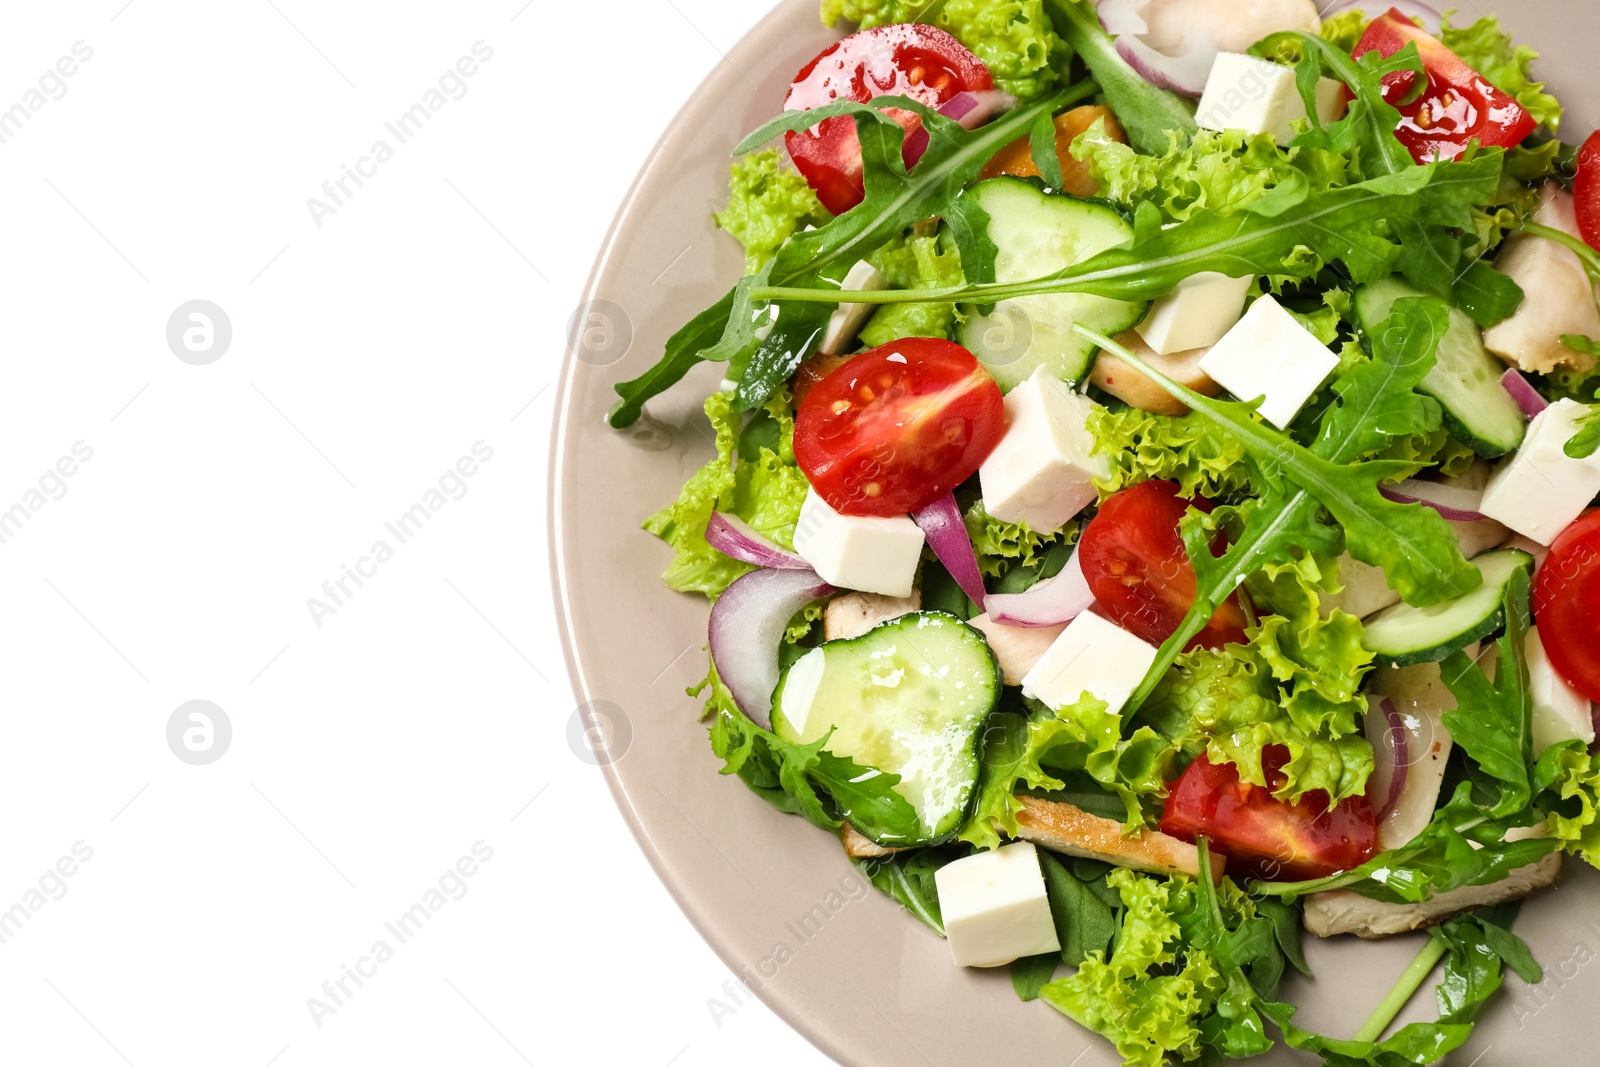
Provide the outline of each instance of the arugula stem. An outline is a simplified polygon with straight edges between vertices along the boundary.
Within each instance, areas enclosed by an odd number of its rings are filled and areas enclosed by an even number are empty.
[[[1384,999],[1355,1035],[1354,1041],[1376,1042],[1412,997],[1447,951],[1447,946],[1442,939],[1430,936],[1427,942]]]

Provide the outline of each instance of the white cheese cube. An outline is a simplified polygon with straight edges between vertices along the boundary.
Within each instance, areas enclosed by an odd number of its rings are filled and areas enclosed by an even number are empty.
[[[823,354],[837,354],[853,345],[859,332],[877,309],[876,305],[848,303],[839,305],[830,316],[819,350]],[[887,287],[887,280],[867,261],[858,261],[847,274],[841,284],[841,289],[854,291],[879,290]]]
[[[1039,367],[1030,378],[1011,390],[1004,400],[1008,427],[1002,439],[978,470],[985,511],[1004,522],[1022,523],[1039,533],[1052,533],[1097,498],[1093,480],[1111,476],[1108,458],[1091,455],[1095,442],[1085,423],[1096,405]]]
[[[1338,357],[1307,330],[1270,295],[1263,295],[1253,302],[1242,318],[1200,361],[1201,370],[1242,401],[1265,397],[1259,409],[1262,416],[1278,428],[1285,429],[1338,364]]]
[[[1233,278],[1219,272],[1203,272],[1183,279],[1171,292],[1155,301],[1144,319],[1134,328],[1155,353],[1165,355],[1211,346],[1221,339],[1240,319],[1253,277]]]
[[[1525,650],[1529,672],[1532,707],[1532,746],[1535,759],[1550,745],[1572,739],[1581,740],[1586,746],[1594,741],[1595,733],[1589,700],[1570,686],[1555,670],[1549,660],[1536,626],[1526,635]]]
[[[1498,466],[1491,477],[1479,510],[1486,516],[1545,546],[1580,515],[1600,491],[1600,452],[1582,460],[1566,456],[1564,446],[1578,430],[1578,421],[1589,408],[1570,399],[1561,399],[1533,418],[1521,447]]]
[[[936,890],[953,961],[957,966],[998,967],[1020,958],[1061,950],[1035,845],[1021,842],[958,859],[935,871]]]
[[[1023,693],[1055,709],[1072,706],[1086,693],[1104,701],[1112,712],[1118,711],[1127,701],[1156,659],[1158,649],[1090,610],[1077,616],[1051,645],[1024,677],[1021,684]]]
[[[1306,117],[1305,106],[1296,86],[1294,69],[1239,53],[1218,52],[1197,108],[1196,121],[1202,128],[1218,131],[1238,129],[1250,134],[1270,133],[1279,144],[1287,144],[1295,135],[1291,123]],[[1339,117],[1344,107],[1342,83],[1322,77],[1317,84],[1315,95],[1319,120],[1325,125]]]
[[[813,489],[809,489],[797,521],[793,540],[795,552],[809,563],[823,580],[835,586],[896,597],[910,597],[924,542],[924,534],[908,516],[878,517],[845,516],[835,512]]]

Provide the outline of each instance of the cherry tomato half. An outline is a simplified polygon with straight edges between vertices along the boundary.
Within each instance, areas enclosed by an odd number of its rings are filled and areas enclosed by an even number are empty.
[[[1600,251],[1600,131],[1595,131],[1584,143],[1577,155],[1573,190],[1579,230],[1585,242]]]
[[[1536,122],[1515,100],[1492,85],[1433,36],[1427,34],[1397,10],[1392,9],[1372,22],[1352,52],[1355,58],[1374,50],[1387,59],[1412,41],[1416,43],[1428,83],[1420,96],[1409,104],[1400,104],[1414,89],[1416,74],[1411,71],[1396,71],[1384,77],[1382,96],[1402,114],[1396,135],[1419,163],[1457,158],[1474,138],[1484,147],[1515,147],[1536,127]]]
[[[817,493],[840,514],[863,516],[900,516],[930,503],[969,478],[1000,440],[1005,426],[1003,403],[998,385],[965,348],[942,339],[908,338],[857,355],[810,388],[796,415],[794,442],[795,459]]]
[[[918,23],[896,23],[856,32],[824,50],[797,73],[784,103],[787,110],[810,110],[840,99],[864,103],[883,95],[902,95],[936,109],[959,93],[993,89],[993,78],[982,62],[953,36],[935,27]],[[806,178],[825,207],[837,216],[864,199],[860,145],[853,117],[840,115],[806,130],[787,132],[784,141],[797,170]],[[888,113],[907,130],[904,164],[911,168],[920,155],[909,135],[922,127],[919,115],[894,109]]]
[[[1268,788],[1241,782],[1234,764],[1212,764],[1203,753],[1171,785],[1159,826],[1164,833],[1191,842],[1204,834],[1217,852],[1227,855],[1230,875],[1245,873],[1267,880],[1293,881],[1323,877],[1360,865],[1377,852],[1376,815],[1366,796],[1351,797],[1330,809],[1326,792],[1313,790],[1291,805],[1272,796],[1272,789],[1282,785],[1281,768],[1290,755],[1284,745],[1265,748],[1262,762]]]
[[[1568,683],[1591,700],[1600,700],[1600,614],[1596,610],[1600,605],[1600,509],[1588,511],[1556,537],[1547,560],[1537,570],[1532,597],[1532,608],[1542,642],[1553,667]]]
[[[1179,532],[1179,522],[1191,504],[1209,511],[1207,501],[1181,499],[1176,483],[1152,480],[1125,489],[1108,498],[1084,531],[1078,547],[1083,572],[1100,608],[1117,624],[1152,644],[1161,644],[1176,631],[1195,600],[1197,581]],[[1219,648],[1228,643],[1243,643],[1246,620],[1235,595],[1229,597],[1187,647]]]

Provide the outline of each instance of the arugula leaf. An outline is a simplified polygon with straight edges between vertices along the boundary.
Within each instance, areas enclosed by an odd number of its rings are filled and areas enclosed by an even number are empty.
[[[1074,967],[1080,966],[1093,952],[1105,953],[1116,931],[1116,917],[1111,906],[1053,854],[1041,851],[1039,855],[1052,916],[1061,948],[1058,960]],[[1106,876],[1103,872],[1096,880],[1103,884]]]
[[[1394,235],[1397,222],[1409,220],[1425,227],[1471,227],[1471,207],[1494,194],[1504,152],[1494,148],[1467,160],[1431,164],[1320,192],[1308,191],[1300,199],[1262,198],[1243,214],[1228,217],[1205,212],[1170,229],[1146,228],[1134,244],[1112,248],[1048,277],[1012,283],[971,284],[959,289],[827,293],[775,284],[755,285],[750,294],[757,300],[797,301],[846,300],[853,303],[884,304],[934,300],[985,303],[1025,296],[1078,292],[1132,301],[1148,300],[1166,294],[1182,279],[1207,270],[1238,276],[1266,274],[1295,278],[1313,278],[1327,263],[1340,262],[1356,284],[1390,275],[1403,249]]]
[[[1524,981],[1536,984],[1543,979],[1543,971],[1526,944],[1508,928],[1518,913],[1515,903],[1463,914],[1429,930],[1430,937],[1445,945],[1448,953],[1443,976],[1435,989],[1442,1023],[1473,1022],[1488,999],[1502,984],[1502,964],[1509,965]]]
[[[1505,631],[1497,643],[1499,654],[1495,678],[1492,683],[1465,652],[1455,652],[1441,663],[1441,678],[1457,700],[1457,709],[1443,714],[1443,720],[1456,744],[1474,761],[1497,795],[1487,810],[1489,818],[1500,818],[1525,810],[1533,797],[1528,768],[1532,762],[1532,697],[1524,646],[1529,623],[1529,568],[1520,566],[1513,573],[1504,593]]]
[[[1509,276],[1495,269],[1482,259],[1473,261],[1455,280],[1450,292],[1452,303],[1468,314],[1479,327],[1486,329],[1510,317],[1519,307],[1525,296],[1520,286]]]
[[[1470,1023],[1411,1023],[1383,1042],[1332,1039],[1298,1028],[1290,1021],[1297,1009],[1290,1004],[1262,1002],[1259,1010],[1278,1027],[1290,1047],[1318,1053],[1329,1067],[1406,1067],[1436,1063],[1466,1042],[1473,1028]]]
[[[1589,413],[1579,418],[1578,423],[1579,428],[1563,447],[1564,453],[1571,458],[1582,459],[1592,456],[1600,446],[1600,405],[1592,405]]]
[[[903,97],[878,97],[870,106],[841,101],[813,111],[787,113],[757,129],[737,150],[741,154],[791,129],[806,129],[834,115],[852,115],[861,141],[866,193],[863,203],[815,229],[795,234],[778,253],[767,278],[772,284],[833,291],[849,268],[921,218],[942,213],[1000,147],[1029,130],[1040,112],[1050,113],[1090,94],[1093,83],[1083,82],[970,131],[923,105]],[[612,427],[623,428],[637,421],[647,400],[669,388],[716,347],[716,355],[751,352],[750,361],[763,367],[763,382],[739,394],[741,410],[756,407],[786,375],[777,372],[807,355],[805,345],[826,320],[827,310],[781,308],[778,322],[758,349],[754,331],[767,317],[733,316],[735,292],[730,292],[670,338],[661,359],[641,376],[614,386],[620,398],[608,417]],[[903,128],[884,112],[894,107],[920,114],[930,142],[918,165],[908,174],[902,161]]]
[[[1074,0],[1046,0],[1058,33],[1085,63],[1133,144],[1141,151],[1157,155],[1165,145],[1169,131],[1188,132],[1196,129],[1193,103],[1168,90],[1158,88],[1132,68],[1116,49],[1114,42],[1095,17]]]

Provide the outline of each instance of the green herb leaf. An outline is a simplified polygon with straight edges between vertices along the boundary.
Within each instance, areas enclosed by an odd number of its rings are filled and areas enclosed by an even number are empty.
[[[920,921],[942,937],[945,933],[937,892],[935,874],[937,870],[961,855],[957,851],[945,848],[924,848],[897,853],[890,856],[857,859],[852,861],[860,872],[866,875],[873,886],[889,895]]]
[[[1058,960],[1074,967],[1080,966],[1093,953],[1105,953],[1116,931],[1115,913],[1105,900],[1050,853],[1041,851],[1039,855],[1052,915],[1061,949]],[[1103,872],[1096,880],[1103,884],[1106,879]]]
[[[1038,999],[1041,989],[1053,978],[1061,963],[1061,956],[1057,953],[1046,953],[1039,955],[1020,958],[1012,962],[1009,968],[1014,990],[1021,1001],[1028,1002]]]
[[[1117,51],[1113,40],[1100,25],[1098,19],[1075,0],[1047,0],[1047,5],[1059,34],[1085,63],[1133,144],[1142,152],[1159,153],[1166,144],[1169,131],[1188,132],[1196,129],[1193,102],[1155,86],[1130,66]]]

